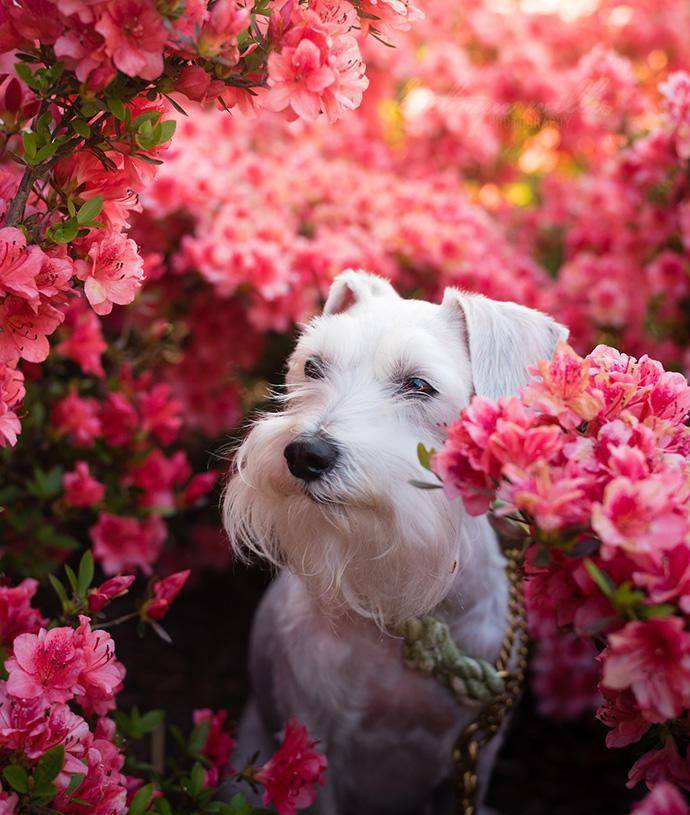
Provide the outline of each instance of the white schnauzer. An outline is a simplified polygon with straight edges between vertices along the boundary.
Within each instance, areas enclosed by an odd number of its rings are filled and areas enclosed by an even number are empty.
[[[306,725],[328,757],[327,783],[317,799],[316,811],[332,815],[380,815],[448,810],[453,745],[462,728],[476,717],[476,708],[462,707],[437,680],[405,668],[398,626],[408,618],[431,613],[448,623],[456,643],[471,656],[495,662],[506,631],[507,582],[498,543],[487,519],[467,516],[460,500],[449,501],[441,490],[421,490],[410,483],[428,476],[417,459],[418,442],[439,449],[445,430],[475,393],[494,398],[519,392],[534,361],[549,357],[568,330],[536,310],[448,288],[441,304],[401,299],[386,280],[363,272],[345,271],[334,281],[322,314],[306,326],[289,361],[281,411],[261,416],[237,452],[224,500],[224,521],[236,554],[255,553],[282,569],[260,604],[252,634],[250,665],[253,693],[240,727],[235,766],[241,766],[256,749],[271,753],[284,722],[293,716]],[[482,751],[479,772],[483,796],[499,738]]]

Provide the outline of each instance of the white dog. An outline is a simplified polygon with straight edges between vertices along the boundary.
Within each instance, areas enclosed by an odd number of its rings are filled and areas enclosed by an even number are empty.
[[[323,312],[305,328],[290,359],[281,411],[261,416],[238,451],[224,499],[224,522],[238,556],[252,551],[283,569],[262,600],[253,629],[250,664],[253,694],[241,725],[235,766],[240,766],[256,749],[269,754],[285,721],[293,716],[305,723],[329,758],[326,787],[319,794],[316,810],[334,815],[414,812],[432,806],[436,812],[447,806],[452,746],[461,729],[476,716],[476,709],[462,708],[438,682],[404,667],[396,626],[409,617],[431,613],[447,621],[459,646],[471,655],[494,662],[505,634],[507,587],[502,557],[488,520],[466,516],[461,501],[449,501],[440,490],[420,490],[409,482],[430,477],[417,461],[417,443],[439,449],[446,428],[475,393],[493,397],[516,393],[528,377],[527,366],[550,355],[567,331],[547,316],[523,306],[447,289],[441,305],[400,298],[386,280],[362,272],[346,271],[334,281]],[[479,773],[484,790],[497,745],[496,740],[483,751]]]

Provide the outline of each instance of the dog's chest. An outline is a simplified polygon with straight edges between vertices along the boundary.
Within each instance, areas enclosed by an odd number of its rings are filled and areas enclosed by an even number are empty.
[[[339,779],[356,779],[357,787],[390,797],[411,796],[434,787],[448,773],[453,742],[461,729],[476,713],[458,705],[448,691],[432,679],[404,666],[401,640],[381,633],[369,622],[353,620],[336,624],[319,615],[295,578],[283,575],[272,588],[270,598],[273,644],[282,656],[273,684],[276,707],[283,717],[298,716],[321,738],[332,762],[341,766],[333,772]],[[502,639],[501,603],[470,610],[464,619],[453,620],[454,635],[478,656],[493,659]]]

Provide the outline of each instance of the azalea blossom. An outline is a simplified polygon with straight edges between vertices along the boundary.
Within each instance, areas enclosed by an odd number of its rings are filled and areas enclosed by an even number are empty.
[[[134,241],[117,232],[111,232],[97,238],[88,248],[88,260],[78,260],[75,264],[75,271],[80,280],[84,280],[84,292],[88,301],[96,313],[102,315],[110,313],[114,304],[126,304],[132,302],[143,278],[143,263]]]
[[[153,596],[151,600],[147,601],[142,610],[142,614],[149,619],[158,620],[162,619],[168,612],[172,603],[182,589],[190,575],[190,569],[173,574],[153,584]]]
[[[671,784],[667,782],[661,782],[655,786],[642,802],[635,806],[631,815],[688,815],[690,808],[682,794]]]
[[[255,774],[256,780],[264,786],[263,801],[264,805],[273,805],[280,815],[295,815],[296,811],[312,805],[316,798],[316,786],[323,783],[327,760],[323,754],[315,750],[315,742],[310,740],[306,727],[291,719],[286,725],[282,743],[274,755]]]
[[[11,695],[24,699],[40,698],[46,702],[65,702],[72,698],[78,689],[78,678],[83,666],[81,653],[76,644],[74,629],[66,627],[59,627],[48,630],[41,628],[38,634],[24,633],[17,636],[13,643],[13,656],[6,661],[5,665],[8,672],[7,689]]]
[[[690,635],[683,628],[683,620],[673,617],[666,619],[654,619],[643,622],[631,622],[619,631],[609,635],[607,649],[602,653],[603,667],[603,685],[614,690],[630,688],[642,710],[650,721],[661,721],[678,716],[683,708],[690,704]]]
[[[96,588],[89,590],[87,599],[88,601],[89,610],[94,613],[101,611],[110,601],[124,595],[135,580],[135,576],[131,575],[119,575],[110,578]]]
[[[110,0],[96,23],[95,28],[104,38],[106,52],[111,56],[116,67],[128,76],[138,76],[144,79],[152,80],[158,77],[163,69],[163,49],[168,37],[163,21],[152,0]]]
[[[166,537],[166,528],[159,516],[151,516],[143,521],[130,517],[121,517],[103,511],[99,516],[97,522],[89,531],[93,546],[94,555],[101,564],[106,574],[111,575],[130,569],[140,569],[146,576],[152,572],[152,564],[158,557]]]
[[[65,502],[72,507],[91,506],[100,502],[105,493],[105,486],[100,482],[92,477],[90,473],[88,463],[84,461],[78,461],[75,465],[75,471],[63,474],[62,483],[65,490]]]

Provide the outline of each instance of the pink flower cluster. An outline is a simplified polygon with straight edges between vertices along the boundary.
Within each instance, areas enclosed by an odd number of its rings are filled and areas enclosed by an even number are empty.
[[[182,423],[182,404],[173,397],[169,386],[163,383],[154,383],[149,373],[134,378],[125,368],[118,390],[107,390],[102,397],[81,396],[73,389],[53,405],[51,417],[53,432],[67,440],[83,458],[76,460],[73,470],[65,472],[62,478],[65,506],[76,509],[91,508],[98,510],[97,522],[89,529],[94,555],[108,575],[138,569],[148,575],[160,555],[167,535],[163,514],[195,506],[214,486],[218,477],[215,470],[194,474],[185,452],[179,449],[168,456],[160,449],[176,442]],[[125,465],[120,473],[103,464],[102,455],[105,451],[107,455],[125,453]],[[132,515],[115,514],[107,508],[114,495],[120,495],[117,502],[120,507],[123,503],[123,491]],[[107,493],[106,478],[111,485],[111,492]]]
[[[469,513],[486,512],[494,498],[501,499],[500,513],[520,513],[535,542],[527,554],[527,598],[534,632],[552,631],[554,621],[585,639],[605,637],[605,647],[599,655],[603,701],[598,716],[611,728],[606,743],[617,747],[632,743],[649,734],[660,746],[646,753],[630,771],[630,785],[644,780],[651,787],[663,779],[690,789],[690,528],[690,429],[686,424],[690,406],[690,386],[682,375],[665,371],[661,364],[645,356],[638,360],[602,345],[583,359],[562,343],[550,362],[543,361],[533,368],[536,379],[525,387],[521,396],[494,402],[476,396],[449,431],[445,445],[431,461],[450,496],[461,495]],[[543,686],[550,682],[548,672],[537,680]]]
[[[323,784],[327,761],[326,757],[315,749],[315,742],[310,739],[306,728],[294,719],[286,723],[282,744],[270,760],[255,773],[255,779],[264,786],[263,803],[274,806],[280,815],[295,815],[296,811],[310,806],[316,801],[317,785]]]
[[[124,757],[115,739],[115,725],[106,715],[115,705],[115,697],[122,686],[125,670],[115,656],[113,640],[107,632],[92,629],[90,618],[81,616],[77,627],[38,628],[41,621],[38,612],[28,613],[27,598],[17,593],[10,602],[14,609],[15,620],[24,617],[24,631],[14,628],[16,635],[11,643],[11,653],[4,663],[9,677],[0,684],[0,748],[16,756],[29,766],[35,765],[47,750],[61,744],[64,749],[64,764],[56,780],[57,794],[51,805],[56,812],[72,813],[75,807],[74,796],[95,815],[117,815],[126,811],[127,786],[123,773]],[[17,800],[6,794],[3,800],[6,812],[13,813]],[[76,788],[67,789],[75,773],[82,777]],[[87,718],[74,712],[70,704],[80,708]],[[96,722],[92,730],[88,721]]]
[[[62,747],[62,764],[55,770],[54,783],[48,794],[50,811],[72,815],[85,810],[94,815],[124,815],[132,803],[132,796],[145,785],[144,779],[124,775],[126,745],[108,714],[116,708],[116,697],[123,685],[125,669],[115,656],[115,644],[110,634],[85,614],[78,614],[73,626],[45,620],[32,603],[38,584],[29,578],[18,586],[0,586],[0,640],[7,679],[0,681],[0,750],[3,755],[3,771],[9,765],[38,779],[42,762],[47,752]],[[281,747],[262,767],[245,769],[246,778],[264,787],[264,802],[273,804],[280,815],[291,815],[315,802],[317,784],[322,784],[327,759],[315,749],[306,729],[296,721],[289,721]],[[194,754],[202,758],[206,767],[204,781],[209,797],[226,777],[235,773],[229,761],[236,744],[227,721],[227,712],[204,709],[194,711],[195,733],[201,729],[202,742],[194,747]],[[188,571],[154,582],[150,598],[139,609],[140,618],[150,621],[162,619],[189,576]],[[108,579],[99,586],[78,590],[89,611],[101,621],[106,604],[126,593],[135,578],[125,575]],[[29,786],[16,785],[8,770],[3,774],[20,794],[0,790],[0,813],[11,815],[23,811]],[[151,798],[179,793],[167,778],[158,779],[162,790],[151,789]],[[146,717],[134,714],[140,729]],[[84,560],[79,568],[80,580],[83,573]]]

